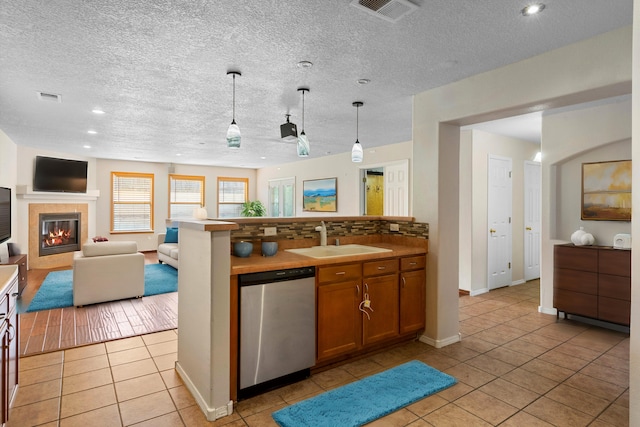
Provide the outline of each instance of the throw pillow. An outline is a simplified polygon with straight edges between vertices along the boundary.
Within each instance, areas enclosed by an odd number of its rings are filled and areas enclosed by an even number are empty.
[[[95,242],[105,242],[109,240],[105,237],[101,236],[97,236],[92,239],[94,243]]]
[[[168,227],[166,230],[166,234],[164,242],[167,243],[178,243],[178,228],[176,228]]]

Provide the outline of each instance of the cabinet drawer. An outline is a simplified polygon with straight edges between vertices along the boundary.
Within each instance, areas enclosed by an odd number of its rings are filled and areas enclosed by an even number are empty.
[[[630,308],[631,306],[630,301],[626,301],[612,298],[603,297],[599,297],[598,304],[598,318],[602,320],[625,325],[630,325]]]
[[[572,246],[568,246],[556,245],[554,248],[554,263],[556,268],[579,270],[593,272],[598,272],[598,250],[593,248],[584,248]]]
[[[598,294],[601,296],[623,300],[630,301],[631,299],[631,278],[629,277],[615,276],[613,275],[599,274]]]
[[[596,318],[598,314],[598,297],[595,295],[590,295],[578,292],[572,292],[556,288],[554,291],[554,306],[559,310],[567,313]]]
[[[403,271],[409,270],[422,269],[426,267],[426,256],[421,255],[419,256],[405,257],[400,259],[400,269]]]
[[[598,277],[597,273],[566,269],[562,268],[554,268],[554,290],[561,289],[568,291],[578,292],[588,294],[597,295],[598,283]]]
[[[630,277],[631,271],[631,251],[627,250],[608,249],[601,249],[599,252],[598,267],[600,273],[612,275]]]
[[[397,257],[393,259],[381,260],[377,261],[365,262],[363,264],[363,276],[373,276],[385,274],[391,274],[397,272],[398,268],[398,262]]]
[[[361,264],[346,264],[344,265],[320,267],[318,269],[318,277],[319,283],[336,282],[345,280],[358,279],[361,277]]]

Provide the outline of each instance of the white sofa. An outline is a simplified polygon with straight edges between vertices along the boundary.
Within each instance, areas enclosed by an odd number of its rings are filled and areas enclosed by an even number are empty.
[[[73,268],[73,306],[78,306],[144,296],[144,269],[145,261],[144,254],[137,251],[137,243],[133,241],[109,241],[105,242],[88,242],[83,245],[82,250],[74,253]]]
[[[158,236],[157,254],[159,262],[168,264],[177,269],[179,264],[179,256],[178,243],[164,243],[166,233],[159,233]]]

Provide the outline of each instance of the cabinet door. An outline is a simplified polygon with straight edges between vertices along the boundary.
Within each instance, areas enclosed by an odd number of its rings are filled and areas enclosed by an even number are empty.
[[[317,293],[317,356],[318,360],[326,359],[356,350],[360,347],[361,334],[360,336],[361,325],[360,314],[357,308],[361,297],[361,289],[359,281],[352,280],[330,284],[319,285]]]
[[[364,292],[361,303],[367,293],[370,301],[370,309],[365,308],[363,303],[360,305],[363,327],[363,344],[364,346],[398,336],[398,315],[399,305],[398,282],[396,274],[365,278],[363,282]]]
[[[425,326],[425,297],[426,275],[425,270],[415,270],[417,271],[402,272],[400,276],[400,334],[422,330]]]

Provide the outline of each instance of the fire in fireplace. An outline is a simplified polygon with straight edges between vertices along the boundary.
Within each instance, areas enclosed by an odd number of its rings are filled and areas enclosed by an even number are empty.
[[[81,213],[72,213],[46,214],[39,214],[39,228],[40,244],[39,255],[44,256],[80,250],[80,228]]]

